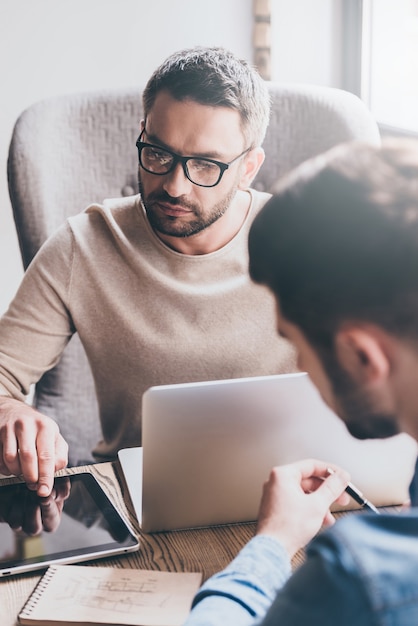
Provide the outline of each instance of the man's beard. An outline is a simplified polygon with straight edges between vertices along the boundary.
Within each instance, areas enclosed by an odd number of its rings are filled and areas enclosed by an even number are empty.
[[[333,407],[346,426],[349,432],[358,439],[369,439],[387,438],[398,434],[400,430],[397,420],[396,415],[382,408],[382,399],[374,396],[370,391],[364,391],[341,366],[332,348],[319,345],[319,340],[316,344],[318,357],[329,380],[334,400]]]
[[[229,207],[239,187],[235,184],[224,197],[211,208],[207,213],[203,213],[200,207],[182,198],[173,198],[163,190],[146,195],[139,174],[138,179],[139,189],[148,220],[152,228],[156,231],[162,234],[175,237],[184,238],[194,235],[206,229],[223,216]],[[187,220],[171,216],[161,214],[153,207],[160,202],[171,205],[174,209],[177,206],[183,207],[191,211]]]
[[[393,436],[400,432],[395,415],[379,408],[379,400],[373,398],[363,390],[358,387],[334,359],[332,365],[328,360],[324,367],[331,383],[333,393],[335,400],[337,413],[344,422],[349,432],[358,439],[366,439],[385,438]]]

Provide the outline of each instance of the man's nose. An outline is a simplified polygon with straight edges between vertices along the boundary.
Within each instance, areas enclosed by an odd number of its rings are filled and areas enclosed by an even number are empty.
[[[178,162],[172,171],[164,176],[163,188],[169,195],[173,197],[177,197],[188,194],[194,186],[192,182],[188,179],[183,168],[182,163]]]

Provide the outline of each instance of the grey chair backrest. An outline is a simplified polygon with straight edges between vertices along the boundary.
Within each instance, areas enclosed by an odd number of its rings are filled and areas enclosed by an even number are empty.
[[[8,169],[9,190],[23,263],[26,268],[44,241],[69,216],[79,212],[92,202],[101,202],[104,198],[126,196],[137,192],[137,156],[135,144],[142,115],[141,91],[132,89],[78,94],[50,98],[31,106],[22,113],[16,122],[9,150]],[[341,90],[309,85],[269,83],[272,99],[272,118],[264,145],[266,160],[254,184],[257,189],[268,190],[274,181],[301,162],[339,143],[355,139],[373,142],[379,142],[378,128],[367,108],[356,96]],[[92,449],[101,436],[98,408],[91,371],[81,343],[76,334],[67,347],[59,364],[44,375],[35,387],[34,404],[40,411],[55,418],[70,446],[70,464],[93,460]]]

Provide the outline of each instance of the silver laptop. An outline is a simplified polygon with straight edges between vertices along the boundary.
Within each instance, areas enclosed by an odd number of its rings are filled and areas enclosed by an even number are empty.
[[[342,422],[325,404],[306,373],[150,387],[144,394],[142,425],[143,447],[120,450],[119,457],[134,507],[144,532],[151,532],[256,520],[262,487],[272,467],[307,457],[313,457],[336,463],[349,471],[353,482],[377,506],[398,504],[408,500],[408,487],[413,474],[417,451],[416,441],[404,434],[385,440],[358,440],[351,436]]]

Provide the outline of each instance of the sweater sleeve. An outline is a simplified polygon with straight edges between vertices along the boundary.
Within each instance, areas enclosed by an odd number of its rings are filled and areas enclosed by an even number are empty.
[[[73,239],[70,227],[66,223],[42,246],[25,273],[20,286],[9,308],[0,320],[0,394],[14,397],[21,400],[29,393],[30,385],[36,382],[44,372],[53,367],[58,361],[74,330],[68,306],[73,255]]]
[[[288,579],[291,573],[291,564],[288,554],[279,542],[273,538],[263,535],[258,535],[249,541],[234,560],[222,571],[214,575],[204,583],[194,599],[191,613],[184,626],[214,626],[228,624],[239,626],[255,625],[262,619],[271,605],[278,591]]]

